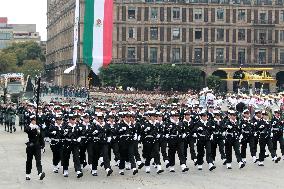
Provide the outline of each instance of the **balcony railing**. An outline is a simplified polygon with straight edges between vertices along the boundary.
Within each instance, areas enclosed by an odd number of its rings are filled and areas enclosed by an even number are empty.
[[[259,25],[263,26],[268,25],[266,26],[271,26],[275,25],[275,21],[263,19],[258,19],[260,20],[253,20],[253,24],[255,25]]]
[[[258,39],[259,40],[254,40],[255,45],[274,45],[275,43],[275,41],[274,40],[270,40]]]

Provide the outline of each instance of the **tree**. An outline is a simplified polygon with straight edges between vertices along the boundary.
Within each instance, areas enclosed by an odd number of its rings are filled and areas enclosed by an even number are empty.
[[[17,58],[15,54],[16,53],[8,53],[0,52],[0,73],[16,72],[17,70]]]
[[[27,59],[30,60],[40,59],[42,54],[42,50],[38,43],[32,42],[34,43],[28,43],[26,47],[27,53]]]
[[[173,90],[178,91],[186,91],[189,89],[201,89],[203,86],[203,80],[201,76],[201,71],[198,69],[183,65],[178,66],[164,65],[134,64],[136,65],[124,64],[112,64],[107,68],[102,68],[100,72],[100,76],[103,86],[121,86],[124,88],[129,87],[133,87],[139,90],[153,90],[158,88],[164,91],[169,91]]]
[[[19,67],[19,68],[23,74],[24,73],[26,76],[29,75],[32,77],[36,77],[34,76],[41,74],[39,73],[43,72],[44,68],[43,63],[41,61],[37,60],[28,60],[24,61],[24,62],[23,66]]]
[[[10,46],[2,50],[0,54],[0,73],[15,72],[20,72],[30,76],[33,77],[43,71],[44,68],[43,63],[45,60],[44,53],[43,55],[42,50],[39,44],[35,42],[24,42],[22,43],[14,43]]]
[[[218,76],[210,75],[212,76],[207,77],[207,86],[210,88],[215,90],[216,91],[220,90],[221,83],[222,81],[220,77]]]
[[[35,42],[22,42],[20,43],[14,43],[10,46],[2,50],[5,53],[15,53],[17,58],[17,64],[18,66],[22,66],[25,60],[40,60],[43,62],[45,61],[45,57],[44,56],[41,48],[39,44]]]

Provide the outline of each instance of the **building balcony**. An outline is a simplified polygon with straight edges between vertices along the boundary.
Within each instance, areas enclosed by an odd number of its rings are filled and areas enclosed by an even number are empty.
[[[256,26],[265,27],[263,26],[271,27],[275,26],[275,21],[269,20],[265,20],[259,19],[261,20],[253,20],[252,22],[254,26]]]
[[[260,46],[266,45],[270,46],[275,45],[275,41],[274,40],[270,40],[258,39],[259,40],[254,40],[254,45],[262,45]]]

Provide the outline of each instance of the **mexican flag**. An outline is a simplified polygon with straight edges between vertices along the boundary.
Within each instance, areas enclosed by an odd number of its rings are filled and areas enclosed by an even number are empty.
[[[104,67],[108,66],[111,62],[112,58],[112,45],[113,23],[113,0],[85,0],[85,8],[84,23],[83,46],[83,57],[84,63],[88,65],[92,69],[95,74],[98,74],[100,67],[104,66]]]

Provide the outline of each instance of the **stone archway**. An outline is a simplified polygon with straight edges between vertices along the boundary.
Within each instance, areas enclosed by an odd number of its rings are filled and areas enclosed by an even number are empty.
[[[212,75],[220,77],[222,79],[227,79],[227,73],[223,70],[217,70],[213,72]],[[220,87],[220,92],[227,92],[227,81],[223,80]]]
[[[283,91],[284,89],[284,71],[281,71],[277,73],[276,76],[277,84],[276,84],[278,88],[279,91]]]

